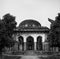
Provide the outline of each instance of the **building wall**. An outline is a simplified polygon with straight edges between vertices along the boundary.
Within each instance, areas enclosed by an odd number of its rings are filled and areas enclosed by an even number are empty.
[[[40,36],[42,37],[42,49],[44,50],[48,50],[48,44],[46,47],[45,43],[46,45],[45,40],[47,40],[47,35],[49,34],[45,33],[16,33],[16,35],[15,33],[13,37],[15,38],[13,39],[19,42],[18,37],[22,36],[24,40],[24,49],[25,51],[27,46],[26,45],[27,37],[31,36],[32,37],[34,38],[34,50],[37,50],[36,44],[37,46],[36,41],[37,43],[37,37]],[[21,45],[18,47],[21,48]]]
[[[16,35],[15,33],[14,40],[18,41],[18,37],[21,36],[25,39],[24,40],[25,43],[28,36],[32,36],[34,38],[34,42],[37,42],[37,37],[40,36],[42,37],[42,42],[46,42],[45,41],[47,38],[47,33],[20,33],[22,34],[18,33]]]

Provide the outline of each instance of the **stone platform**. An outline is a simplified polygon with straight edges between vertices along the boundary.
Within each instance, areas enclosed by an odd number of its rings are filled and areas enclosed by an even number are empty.
[[[26,55],[38,55],[34,52],[36,51],[30,50],[27,51],[23,54]]]
[[[16,52],[13,54],[3,54],[3,58],[1,59],[38,59],[45,58],[43,59],[48,58],[55,56],[53,57],[57,56],[57,54],[52,52],[48,52],[38,51],[30,50],[26,50],[28,51],[24,51],[22,55],[20,52]],[[59,57],[60,59],[60,55],[59,53]]]

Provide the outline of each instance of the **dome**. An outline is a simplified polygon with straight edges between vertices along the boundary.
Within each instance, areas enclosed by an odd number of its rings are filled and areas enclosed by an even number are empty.
[[[22,21],[19,25],[19,28],[40,28],[41,26],[41,25],[38,21],[30,19]]]

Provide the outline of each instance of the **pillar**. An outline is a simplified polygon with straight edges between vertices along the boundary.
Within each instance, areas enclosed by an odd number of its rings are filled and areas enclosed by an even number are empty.
[[[34,37],[34,50],[38,49],[36,48],[37,42],[36,44],[37,40],[35,36]]]
[[[36,50],[36,42],[34,42],[34,50]]]
[[[26,49],[26,42],[24,42],[24,52]]]
[[[26,49],[26,37],[24,35],[24,52]]]

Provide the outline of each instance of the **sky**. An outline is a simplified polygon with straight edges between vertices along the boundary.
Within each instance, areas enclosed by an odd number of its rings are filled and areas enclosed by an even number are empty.
[[[4,17],[2,16],[4,15],[8,13],[9,13],[14,16],[16,16],[17,27],[19,24],[20,23],[24,20],[28,19],[32,19],[36,20],[40,22],[42,26],[45,26],[50,27],[50,21],[49,23],[48,18],[55,20],[55,18],[58,14],[60,11],[60,0],[0,0],[0,18]]]

